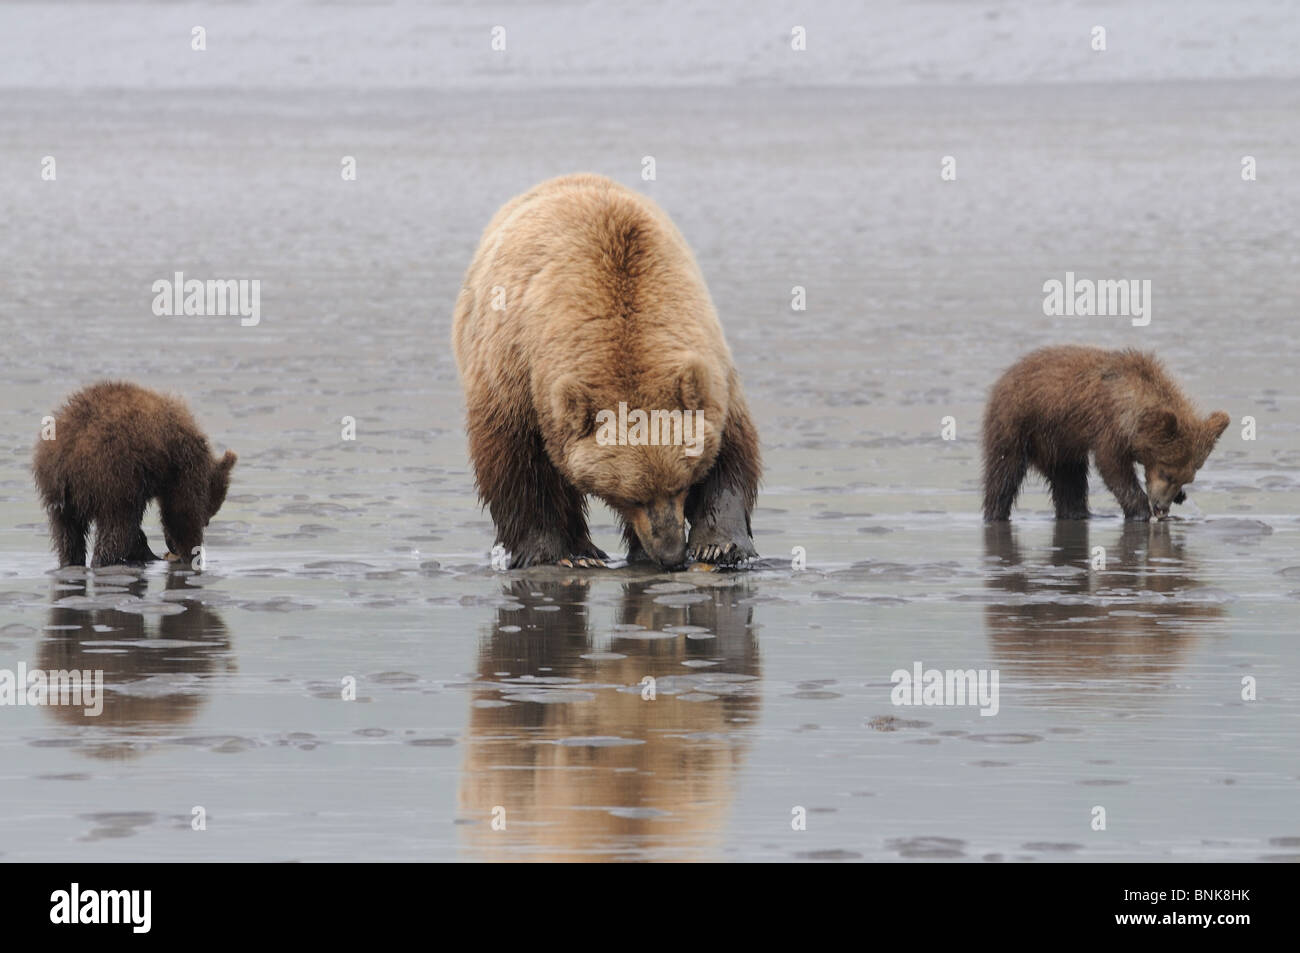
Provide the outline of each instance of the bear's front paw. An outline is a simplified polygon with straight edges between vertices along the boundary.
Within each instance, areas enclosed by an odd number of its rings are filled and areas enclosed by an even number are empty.
[[[511,551],[510,569],[521,569],[541,565],[559,565],[568,568],[604,568],[608,555],[588,541],[576,544],[557,538],[540,536],[525,541]]]
[[[687,557],[689,561],[726,566],[734,566],[758,557],[752,538],[744,531],[729,533],[720,529],[708,529],[698,534],[693,532],[688,540]]]

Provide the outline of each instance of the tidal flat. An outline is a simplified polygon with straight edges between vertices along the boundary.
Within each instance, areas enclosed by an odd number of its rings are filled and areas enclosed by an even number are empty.
[[[0,354],[0,665],[104,671],[104,711],[0,706],[0,860],[1300,860],[1300,683],[1295,621],[1300,591],[1300,408],[1294,373],[1300,83],[1214,81],[1055,87],[419,91],[35,90],[0,105]],[[766,475],[753,521],[761,559],[749,572],[661,574],[639,569],[494,571],[491,522],[475,501],[449,333],[451,308],[479,233],[499,204],[540,179],[581,169],[608,174],[655,197],[693,246],[716,303],[762,437]],[[1129,527],[1094,474],[1091,522],[1056,524],[1040,483],[1029,484],[1011,525],[986,530],[979,517],[979,420],[988,385],[1022,351],[1064,341],[1155,350],[1200,406],[1234,418],[1173,521]],[[214,443],[240,453],[228,501],[210,527],[206,571],[56,572],[28,466],[41,421],[73,388],[114,376],[185,395]],[[1152,322],[1044,315],[1042,284],[1067,273],[1152,280]],[[261,279],[261,319],[155,316],[151,285],[175,273]],[[998,671],[999,707],[894,705],[891,674],[914,667]],[[598,504],[591,513],[598,544],[616,549],[614,517]],[[58,154],[58,182],[41,182],[32,156]],[[1260,156],[1260,181],[1242,182],[1239,157]],[[957,155],[958,180],[940,180],[941,156]],[[357,157],[357,180],[340,179],[339,159]],[[640,180],[644,154],[657,157],[657,180]],[[794,286],[806,289],[807,310],[790,309]]]

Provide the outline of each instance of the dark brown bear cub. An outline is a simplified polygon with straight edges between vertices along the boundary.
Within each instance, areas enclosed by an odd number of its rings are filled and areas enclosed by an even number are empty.
[[[1004,373],[992,389],[984,421],[984,518],[989,521],[1007,520],[1028,468],[1033,465],[1049,482],[1057,519],[1087,519],[1088,456],[1092,453],[1103,481],[1116,497],[1128,521],[1167,517],[1171,504],[1185,502],[1184,487],[1192,482],[1230,420],[1222,410],[1203,419],[1153,356],[1132,350],[1114,351],[1074,346],[1041,349],[1025,356]],[[1145,490],[1134,470],[1136,463],[1145,467]]]
[[[167,548],[187,563],[203,540],[204,528],[224,503],[236,454],[230,451],[214,460],[206,438],[183,401],[128,383],[102,382],[73,394],[55,415],[53,426],[37,443],[33,467],[36,484],[48,513],[52,536],[62,565],[85,565],[86,536],[92,521],[97,529],[92,567],[155,559],[140,525],[149,500],[158,500]]]

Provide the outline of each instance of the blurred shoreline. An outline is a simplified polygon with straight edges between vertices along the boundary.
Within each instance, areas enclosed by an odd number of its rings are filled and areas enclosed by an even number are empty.
[[[805,11],[774,0],[727,0],[702,7],[687,0],[611,5],[586,0],[482,7],[466,0],[448,3],[294,2],[204,4],[198,7],[132,2],[0,2],[0,88],[393,88],[455,89],[517,87],[855,86],[962,85],[1300,77],[1300,18],[1285,0],[1230,4],[1206,0],[1162,0],[1100,7],[1071,0],[875,2],[865,9],[853,0],[826,0]],[[1106,29],[1105,51],[1094,50],[1093,28]],[[194,51],[194,27],[203,27],[205,51]],[[803,51],[794,49],[796,27],[804,29]]]

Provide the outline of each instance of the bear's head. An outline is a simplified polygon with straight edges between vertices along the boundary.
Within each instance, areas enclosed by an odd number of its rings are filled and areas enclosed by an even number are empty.
[[[705,478],[717,456],[727,410],[725,381],[717,379],[704,362],[693,356],[668,365],[678,369],[668,375],[656,370],[653,384],[638,383],[631,387],[592,386],[568,374],[551,386],[549,455],[568,482],[580,492],[601,498],[631,527],[648,556],[665,569],[683,568],[686,560],[686,501],[690,488]]]
[[[188,494],[183,506],[164,507],[163,520],[164,537],[169,552],[187,559],[203,541],[203,531],[224,503],[228,491],[231,471],[237,460],[235,452],[227,450],[221,458],[211,460],[206,482],[197,484],[202,487],[200,499]]]
[[[1154,409],[1144,412],[1139,421],[1139,438],[1136,445],[1138,459],[1145,469],[1146,487],[1153,514],[1162,518],[1168,515],[1171,505],[1185,502],[1184,486],[1191,484],[1231,419],[1225,412],[1217,411],[1203,420],[1183,420],[1168,410]]]

